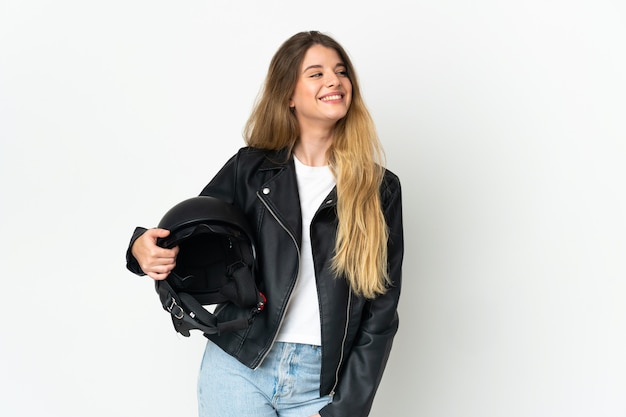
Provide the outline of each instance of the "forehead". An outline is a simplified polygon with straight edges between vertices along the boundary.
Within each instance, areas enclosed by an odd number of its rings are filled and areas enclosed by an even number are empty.
[[[343,65],[343,62],[339,55],[335,49],[316,44],[307,50],[304,56],[301,67],[304,70],[311,66],[332,66]]]

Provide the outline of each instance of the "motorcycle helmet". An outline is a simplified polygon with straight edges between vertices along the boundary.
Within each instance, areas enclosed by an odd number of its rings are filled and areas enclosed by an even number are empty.
[[[175,267],[165,280],[155,282],[157,292],[164,309],[170,313],[176,331],[187,337],[192,329],[197,329],[206,334],[217,334],[246,328],[257,314],[263,310],[266,301],[265,297],[257,288],[255,279],[256,259],[256,251],[252,234],[243,212],[234,206],[216,198],[207,196],[199,196],[182,201],[170,209],[159,222],[158,227],[169,230],[171,235],[157,240],[157,245],[164,248],[179,247]],[[249,314],[241,319],[223,322],[203,306],[232,303],[241,308],[248,310]]]

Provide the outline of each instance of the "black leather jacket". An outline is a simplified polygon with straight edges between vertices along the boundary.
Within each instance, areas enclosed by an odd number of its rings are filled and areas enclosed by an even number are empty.
[[[332,191],[313,218],[310,231],[318,293],[322,338],[322,362],[320,395],[333,395],[333,401],[319,412],[324,417],[364,417],[368,415],[398,328],[397,306],[400,293],[403,239],[400,179],[387,170],[380,190],[383,210],[390,232],[388,247],[389,272],[392,284],[385,294],[372,300],[367,300],[354,294],[345,280],[334,276],[329,267],[333,253],[337,223],[336,210],[336,190]],[[232,157],[200,194],[213,196],[238,206],[245,212],[255,231],[256,246],[258,251],[259,288],[267,297],[266,307],[246,330],[207,337],[248,367],[255,368],[261,363],[272,345],[280,326],[296,281],[299,266],[301,235],[301,214],[293,159],[284,152],[266,151],[253,148],[243,148]],[[217,313],[222,320],[230,320],[249,313],[231,305],[219,306]],[[131,254],[128,265],[132,272],[142,273]],[[130,245],[140,233],[136,232]]]

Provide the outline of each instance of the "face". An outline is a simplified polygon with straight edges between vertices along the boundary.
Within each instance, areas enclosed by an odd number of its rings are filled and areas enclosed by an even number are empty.
[[[301,129],[326,127],[330,128],[339,120],[345,116],[350,106],[352,90],[352,85],[348,77],[346,68],[338,54],[334,49],[318,45],[312,45],[305,54],[300,70],[296,86],[290,101],[290,105],[294,110]]]

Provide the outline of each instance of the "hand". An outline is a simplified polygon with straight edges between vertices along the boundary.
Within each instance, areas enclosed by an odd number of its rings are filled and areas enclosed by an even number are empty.
[[[133,255],[137,260],[141,270],[154,280],[164,280],[174,268],[176,264],[176,257],[180,248],[176,247],[170,249],[160,248],[156,243],[158,238],[163,238],[169,235],[169,230],[156,228],[148,230],[134,242],[131,251]]]
[[[311,416],[309,417],[321,417],[320,414],[316,414]]]

